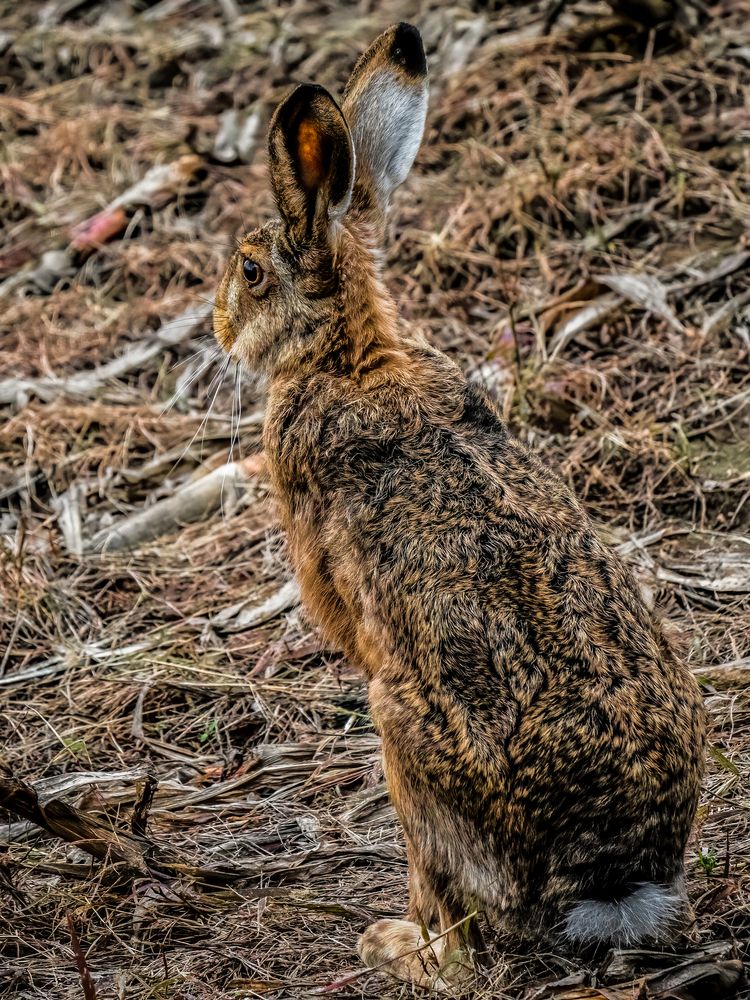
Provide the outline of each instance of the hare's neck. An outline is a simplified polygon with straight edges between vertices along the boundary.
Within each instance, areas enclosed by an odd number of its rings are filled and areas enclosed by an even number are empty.
[[[342,226],[338,235],[333,267],[337,280],[336,290],[330,297],[319,301],[317,315],[306,315],[295,335],[289,338],[288,347],[276,361],[270,379],[271,383],[309,377],[321,373],[359,383],[371,376],[382,377],[410,363],[398,333],[398,319],[396,305],[381,278],[382,263],[374,243],[362,238],[365,234],[352,232]]]
[[[346,230],[342,233],[340,246],[341,280],[339,288],[340,312],[338,320],[341,324],[339,335],[343,338],[353,374],[367,370],[374,364],[382,364],[388,359],[394,360],[401,353],[397,329],[397,311],[395,303],[382,280],[381,274],[383,265],[382,254],[374,233],[360,232],[353,234]]]

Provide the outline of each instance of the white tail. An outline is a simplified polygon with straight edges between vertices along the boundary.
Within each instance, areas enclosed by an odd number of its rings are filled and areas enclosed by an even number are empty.
[[[640,883],[631,893],[617,900],[584,900],[574,905],[568,913],[564,923],[563,934],[568,940],[581,944],[610,944],[617,947],[628,947],[646,942],[657,942],[665,939],[675,930],[686,909],[686,901],[681,879],[670,886],[665,886],[652,883]]]

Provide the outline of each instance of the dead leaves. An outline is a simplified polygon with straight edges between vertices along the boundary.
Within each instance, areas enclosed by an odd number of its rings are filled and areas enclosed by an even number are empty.
[[[719,941],[686,955],[643,951],[613,951],[593,979],[600,982],[596,985],[574,985],[570,980],[583,978],[578,974],[534,990],[526,991],[525,1000],[707,1000],[733,997],[744,976],[742,962],[738,960],[733,941]]]
[[[202,164],[200,157],[189,153],[170,163],[152,166],[144,177],[108,204],[106,208],[90,218],[74,226],[70,234],[70,248],[75,251],[93,250],[126,229],[130,210],[138,206],[147,206],[153,209],[161,208],[180,193],[192,179]]]

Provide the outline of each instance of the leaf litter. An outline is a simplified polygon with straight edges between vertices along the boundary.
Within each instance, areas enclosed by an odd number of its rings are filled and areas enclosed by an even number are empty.
[[[270,110],[291,82],[312,78],[338,92],[358,53],[387,23],[408,18],[423,30],[433,73],[426,141],[389,222],[388,276],[406,322],[449,353],[497,397],[508,421],[583,496],[607,540],[618,547],[684,647],[704,690],[712,728],[707,778],[686,866],[696,921],[673,949],[576,957],[496,942],[497,968],[477,980],[474,996],[571,1000],[749,995],[741,975],[750,942],[750,277],[750,5],[747,0],[469,4],[462,7],[425,0],[346,5],[193,0],[52,0],[0,9],[0,129],[0,345],[0,818],[0,994],[27,998],[408,997],[411,991],[357,965],[354,942],[369,920],[402,913],[407,890],[404,844],[387,796],[362,680],[335,650],[324,649],[303,614],[279,534],[261,457],[262,387],[218,357],[210,333],[210,304],[226,258],[240,234],[273,214],[262,146]]]

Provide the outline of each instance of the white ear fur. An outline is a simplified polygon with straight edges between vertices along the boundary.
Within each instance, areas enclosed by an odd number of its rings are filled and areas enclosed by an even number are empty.
[[[368,171],[383,206],[387,205],[391,192],[405,180],[417,154],[422,139],[427,111],[428,96],[426,80],[418,84],[411,81],[406,85],[392,72],[384,67],[372,74],[356,96],[350,119],[353,142],[360,168]]]

